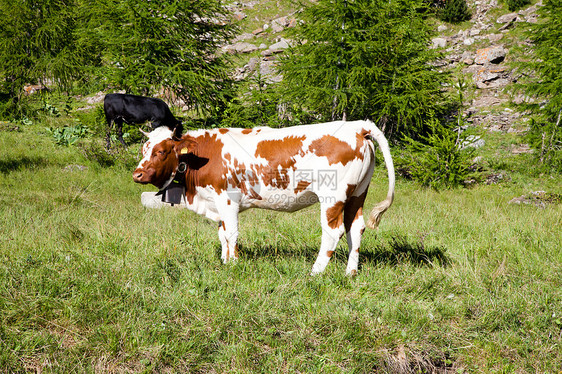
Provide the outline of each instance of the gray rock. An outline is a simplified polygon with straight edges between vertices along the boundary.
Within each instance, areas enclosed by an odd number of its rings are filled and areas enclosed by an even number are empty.
[[[274,61],[262,61],[260,65],[260,73],[263,78],[267,81],[269,82],[276,83],[280,82],[282,79],[282,75],[278,74],[276,67],[276,62]]]
[[[432,48],[434,49],[441,48],[445,48],[447,43],[447,39],[439,37],[432,39]]]
[[[479,136],[473,135],[471,135],[466,137],[465,141],[461,142],[460,149],[465,149],[469,147],[476,148],[480,148],[484,146],[486,141]]]
[[[497,23],[504,24],[508,24],[515,21],[518,18],[518,14],[516,13],[510,13],[500,16],[496,21]]]
[[[269,46],[269,49],[272,50],[284,50],[289,48],[290,47],[289,42],[288,40],[282,38],[280,41]]]
[[[508,51],[502,47],[504,46],[493,46],[477,50],[476,56],[474,60],[476,64],[483,65],[487,63],[497,64],[503,61]]]
[[[239,35],[232,41],[237,42],[243,41],[255,38],[253,33],[243,33]]]
[[[271,27],[273,32],[276,33],[284,31],[284,29],[288,26],[289,26],[290,21],[288,17],[284,16],[273,20],[271,23]]]
[[[249,53],[258,50],[257,46],[251,43],[245,42],[239,42],[234,44],[223,47],[223,50],[231,54],[242,53]]]
[[[503,38],[503,34],[488,34],[487,37],[489,41],[493,43],[497,42]]]
[[[233,14],[234,19],[238,21],[245,19],[248,16],[244,13],[239,11],[235,12]]]
[[[480,34],[481,32],[481,30],[479,29],[471,29],[469,33],[470,36],[476,36]]]

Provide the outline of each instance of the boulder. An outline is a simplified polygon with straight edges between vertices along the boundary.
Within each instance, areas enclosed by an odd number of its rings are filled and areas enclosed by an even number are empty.
[[[476,64],[483,65],[488,63],[497,64],[504,60],[507,53],[507,50],[502,47],[504,46],[493,46],[486,48],[482,49],[478,49],[474,60]]]
[[[289,40],[281,38],[278,42],[271,45],[269,47],[270,50],[281,50],[288,49],[290,45],[289,44]]]
[[[508,24],[515,21],[518,18],[518,14],[516,13],[510,13],[500,16],[496,21],[497,23],[504,24]]]
[[[487,37],[490,42],[493,43],[497,42],[503,38],[503,34],[488,34]]]
[[[476,71],[473,75],[473,79],[477,87],[481,89],[490,88],[498,88],[507,86],[511,82],[512,78],[509,71],[507,71],[502,65],[497,67],[482,67]]]
[[[289,24],[289,17],[285,16],[273,20],[271,23],[271,27],[273,32],[276,33],[284,31],[284,30]]]

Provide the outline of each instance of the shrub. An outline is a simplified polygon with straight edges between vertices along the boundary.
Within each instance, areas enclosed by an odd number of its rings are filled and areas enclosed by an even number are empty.
[[[540,117],[532,119],[530,129],[526,137],[527,141],[530,143],[531,147],[535,149],[539,161],[545,170],[550,169],[556,172],[562,172],[562,130],[560,129],[561,117],[561,111],[556,121],[543,118]]]
[[[508,8],[510,11],[514,11],[518,10],[523,7],[529,4],[530,4],[530,0],[508,0],[504,1],[507,3]]]
[[[81,124],[78,124],[73,126],[67,126],[60,128],[47,128],[47,131],[51,134],[55,141],[59,145],[67,146],[75,144],[79,140],[86,137],[89,132],[88,127]]]
[[[456,23],[462,22],[471,19],[471,14],[466,3],[466,0],[447,0],[439,13],[439,18],[445,22]]]
[[[463,146],[467,141],[467,136],[459,134],[440,124],[438,120],[432,119],[427,122],[429,130],[428,135],[420,136],[419,140],[405,136],[405,153],[396,159],[397,169],[403,174],[419,182],[424,186],[437,190],[464,186],[481,180],[480,172],[473,168],[474,148]]]

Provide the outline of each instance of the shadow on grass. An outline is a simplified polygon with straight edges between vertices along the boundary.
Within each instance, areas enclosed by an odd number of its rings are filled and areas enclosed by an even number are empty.
[[[431,266],[438,265],[447,267],[451,262],[446,253],[446,249],[441,247],[434,247],[428,248],[422,240],[415,241],[413,242],[402,236],[398,236],[393,238],[387,243],[371,249],[363,247],[360,251],[360,267],[366,263],[377,264],[384,264],[393,266],[401,264],[411,264],[415,266]],[[289,257],[301,257],[309,261],[314,261],[318,255],[319,247],[319,243],[314,245],[309,244],[297,245],[263,245],[251,243],[247,243],[247,245],[239,244],[239,257],[247,259]],[[338,248],[337,256],[347,263],[347,252],[343,255]],[[217,257],[221,257],[221,248],[217,246],[216,253]]]
[[[366,263],[395,265],[408,263],[417,266],[431,266],[438,265],[446,267],[450,265],[451,261],[446,254],[446,248],[440,247],[427,248],[422,240],[415,242],[409,241],[407,237],[399,236],[391,239],[389,243],[376,248],[372,251],[365,251],[360,252],[360,261],[362,264]]]
[[[238,253],[240,257],[245,259],[268,258],[272,259],[281,257],[285,258],[290,257],[301,257],[310,260],[315,260],[319,250],[319,245],[286,246],[282,245],[277,246],[272,244],[264,245],[249,243],[246,245],[242,244],[238,244]],[[221,253],[221,248],[217,246],[216,254],[220,259]]]
[[[47,165],[48,163],[47,159],[40,157],[32,157],[22,156],[24,157],[11,158],[0,160],[0,173],[5,174],[9,173],[13,171],[35,167],[42,167]]]

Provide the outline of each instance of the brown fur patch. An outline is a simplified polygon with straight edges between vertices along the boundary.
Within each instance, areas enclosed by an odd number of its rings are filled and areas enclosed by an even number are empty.
[[[244,129],[240,132],[243,134],[248,134],[252,132],[252,129]]]
[[[335,229],[343,224],[343,216],[344,202],[337,202],[335,205],[327,209],[326,214],[328,225],[330,228]]]
[[[221,134],[226,134],[229,130],[230,129],[224,128],[220,128],[219,131]]]
[[[333,256],[334,252],[335,251],[327,251],[327,254],[326,252],[327,257],[331,258]]]
[[[299,137],[289,136],[282,139],[276,140],[265,140],[258,143],[256,149],[255,156],[263,158],[267,160],[270,164],[264,166],[258,165],[254,165],[253,169],[261,178],[265,183],[263,184],[283,189],[286,189],[289,183],[289,179],[288,170],[294,166],[296,156],[304,154],[302,147],[304,136]]]
[[[344,165],[358,157],[358,153],[347,143],[331,135],[326,135],[314,141],[310,145],[308,149],[320,157],[326,157],[330,165],[340,162]]]
[[[356,145],[354,150],[348,143],[337,138],[331,135],[326,135],[312,142],[309,147],[309,151],[313,152],[320,157],[326,157],[330,165],[340,162],[345,166],[349,162],[355,159],[363,159],[362,149],[364,146],[365,138],[369,133],[363,129],[362,131],[356,134]]]
[[[192,169],[188,167],[188,171],[186,174],[186,197],[189,203],[193,203],[196,192],[196,187],[203,187],[212,186],[217,193],[219,194],[227,188],[226,170],[226,163],[222,156],[223,144],[216,133],[205,132],[203,135],[193,138],[196,145],[193,149],[193,154],[202,159],[206,160],[206,163],[198,169]]]
[[[348,232],[353,224],[363,213],[363,207],[367,194],[367,190],[359,196],[351,196],[348,200],[345,205],[344,212],[344,224],[346,232]]]
[[[135,178],[135,181],[142,183],[150,183],[161,189],[178,167],[178,160],[174,150],[174,141],[167,139],[154,146],[150,158],[142,164],[142,168],[136,169],[133,173],[133,175],[143,174],[142,178]]]

